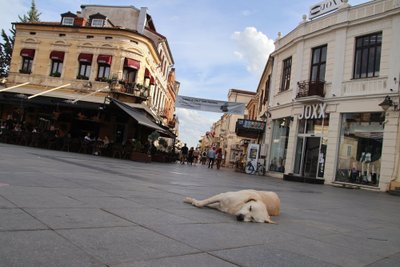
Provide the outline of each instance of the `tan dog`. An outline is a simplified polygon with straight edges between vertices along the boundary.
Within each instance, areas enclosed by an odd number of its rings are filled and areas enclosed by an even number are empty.
[[[235,192],[228,192],[219,194],[203,200],[199,200],[189,197],[185,198],[184,202],[188,203],[200,208],[205,207],[213,208],[232,215],[235,215],[238,221],[264,223],[275,223],[270,218],[270,216],[277,216],[280,212],[280,200],[276,193],[272,192],[251,190],[242,190]]]

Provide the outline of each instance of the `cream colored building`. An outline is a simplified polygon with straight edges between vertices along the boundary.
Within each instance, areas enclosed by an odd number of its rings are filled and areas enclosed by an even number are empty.
[[[260,82],[259,91],[269,86],[269,96],[259,115],[267,119],[264,147],[267,151],[267,166],[268,174],[290,180],[354,186],[384,191],[388,189],[390,182],[399,176],[399,114],[400,46],[400,3],[395,0],[375,0],[351,7],[346,1],[336,10],[328,14],[309,20],[305,17],[296,28],[284,36],[279,35],[275,43],[276,50],[271,54],[272,69],[268,63]],[[386,96],[391,105],[385,113],[381,106]]]
[[[247,111],[245,111],[245,115],[229,114],[225,114],[215,123],[213,125],[211,132],[213,132],[214,137],[211,142],[219,146],[223,149],[224,158],[225,162],[225,166],[229,167],[230,166],[232,167],[234,163],[236,155],[241,154],[245,151],[245,146],[248,142],[246,138],[238,137],[235,131],[237,120],[240,119],[247,118]],[[234,89],[230,89],[228,93],[228,102],[236,102],[248,104],[255,96],[256,94],[253,92],[242,90]],[[209,141],[205,140],[204,143],[210,143]]]
[[[7,87],[24,84],[23,86],[2,92],[12,98],[21,94],[28,98],[24,103],[25,107],[36,105],[39,99],[46,105],[53,105],[53,109],[74,109],[77,103],[81,108],[96,109],[101,104],[108,104],[105,97],[111,97],[140,110],[151,122],[134,118],[142,126],[158,130],[174,126],[175,99],[179,89],[179,83],[175,79],[174,61],[166,37],[157,32],[153,19],[148,13],[146,8],[138,8],[130,6],[81,5],[81,11],[74,13],[69,12],[61,14],[59,22],[51,22],[15,23],[16,35]],[[105,127],[104,131],[111,135],[120,130]],[[40,118],[36,115],[32,114],[32,124]],[[131,135],[142,131],[138,128],[130,131]],[[3,112],[2,119],[6,118],[8,112]],[[5,106],[12,111],[12,106]]]

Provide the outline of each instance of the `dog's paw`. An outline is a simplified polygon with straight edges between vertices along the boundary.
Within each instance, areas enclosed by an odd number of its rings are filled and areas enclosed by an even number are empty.
[[[194,200],[194,199],[190,197],[186,197],[183,201],[184,203],[193,204]]]

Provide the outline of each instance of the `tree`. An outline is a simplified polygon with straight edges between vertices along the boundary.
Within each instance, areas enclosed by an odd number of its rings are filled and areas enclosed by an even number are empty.
[[[11,34],[7,35],[3,28],[1,34],[3,41],[0,45],[0,76],[7,76],[11,60],[14,42],[15,36],[15,31],[14,27],[10,30]],[[22,16],[18,16],[19,20],[24,23],[31,22],[36,22],[40,21],[38,17],[42,14],[38,12],[36,7],[35,0],[32,0],[30,9],[26,14]]]
[[[40,14],[36,8],[36,5],[34,0],[32,0],[30,10],[25,14],[21,17],[22,16],[18,16],[19,20],[20,18],[20,22],[38,22],[40,21],[39,16],[40,18],[41,12]]]

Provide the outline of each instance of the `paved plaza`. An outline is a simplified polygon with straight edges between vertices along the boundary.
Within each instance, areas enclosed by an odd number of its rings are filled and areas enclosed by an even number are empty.
[[[216,170],[201,166],[155,163],[142,163],[88,155],[0,144],[0,266],[49,266],[53,267],[96,266],[263,266],[400,266],[400,198],[386,193],[283,181],[277,178],[253,176],[234,172],[229,169]],[[280,224],[275,225],[237,222],[234,217],[208,208],[199,209],[182,202],[185,196],[205,198],[218,193],[249,188],[259,190],[271,190],[277,192],[281,199],[281,216],[272,218]]]

